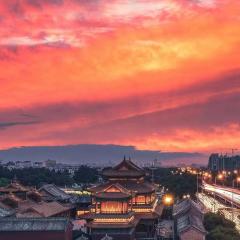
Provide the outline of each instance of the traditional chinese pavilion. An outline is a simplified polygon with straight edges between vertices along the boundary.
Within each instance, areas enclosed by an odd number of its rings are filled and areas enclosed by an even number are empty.
[[[102,175],[107,181],[104,183],[89,189],[92,194],[92,204],[89,213],[82,215],[87,221],[88,230],[94,240],[102,239],[106,234],[114,239],[134,239],[137,237],[152,237],[154,233],[154,225],[161,214],[162,206],[158,204],[155,192],[155,185],[145,180],[145,171],[134,164],[131,160],[124,159],[121,163],[114,167],[103,170]]]

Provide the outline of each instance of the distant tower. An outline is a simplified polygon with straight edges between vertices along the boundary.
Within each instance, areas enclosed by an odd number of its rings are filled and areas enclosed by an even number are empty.
[[[18,181],[16,174],[15,174],[13,179],[12,182],[13,183],[17,183]]]

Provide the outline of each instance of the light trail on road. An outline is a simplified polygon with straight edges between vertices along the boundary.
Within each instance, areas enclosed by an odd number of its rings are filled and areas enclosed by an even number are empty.
[[[199,200],[204,206],[206,210],[212,212],[216,213],[218,212],[224,216],[227,219],[234,222],[236,224],[236,228],[240,233],[240,221],[239,217],[240,213],[240,210],[234,208],[232,213],[232,209],[228,207],[211,197],[203,193],[199,193],[197,196]]]
[[[222,186],[208,184],[203,182],[202,189],[212,193],[214,193],[219,196],[223,198],[229,202],[232,202],[233,200],[234,205],[238,205],[236,206],[240,207],[240,191],[235,189]]]

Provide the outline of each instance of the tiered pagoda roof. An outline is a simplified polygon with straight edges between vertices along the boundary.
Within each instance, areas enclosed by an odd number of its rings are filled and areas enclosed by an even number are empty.
[[[128,192],[132,194],[137,193],[151,193],[155,191],[155,186],[150,183],[147,182],[139,183],[131,181],[119,181],[118,184],[119,185],[124,188],[128,190]],[[104,190],[108,187],[112,186],[112,183],[110,182],[108,182],[103,184],[95,186],[89,189],[90,192],[95,193],[104,192]]]
[[[144,170],[139,167],[130,160],[126,160],[125,156],[124,159],[121,163],[116,166],[112,168],[106,169],[102,172],[102,175],[108,178],[140,178],[145,176],[145,174]]]
[[[94,188],[91,188],[90,190],[95,193],[96,194],[94,194],[97,199],[104,199],[108,200],[121,199],[128,199],[132,197],[132,192],[125,188],[121,185],[118,183],[113,183],[109,182],[108,184],[99,186]]]
[[[114,191],[114,193],[110,192],[99,192],[101,193],[96,193],[95,196],[97,199],[104,199],[108,200],[107,199],[111,200],[118,199],[124,199],[129,198],[132,196],[129,194],[127,194],[120,192],[115,193]]]
[[[99,185],[90,188],[89,190],[92,194],[93,203],[90,208],[89,212],[85,213],[81,216],[87,220],[87,226],[91,231],[92,234],[100,239],[102,233],[109,233],[117,238],[118,234],[121,234],[121,239],[129,239],[130,235],[134,240],[134,232],[138,224],[143,222],[149,225],[149,221],[152,225],[161,214],[162,210],[162,205],[158,205],[155,192],[155,185],[145,181],[145,171],[136,165],[129,159],[129,160],[124,159],[121,163],[114,167],[103,170],[102,174],[107,181]]]
[[[17,182],[13,182],[8,185],[9,186],[4,187],[0,187],[0,193],[8,193],[23,192],[28,192],[29,190],[30,189],[26,187]]]

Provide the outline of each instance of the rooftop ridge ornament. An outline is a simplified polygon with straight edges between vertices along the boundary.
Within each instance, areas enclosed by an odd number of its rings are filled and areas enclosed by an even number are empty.
[[[103,238],[100,239],[103,240],[113,240],[113,238],[109,236],[108,235],[107,233]]]
[[[131,161],[131,159],[130,157],[127,161],[126,156],[124,156],[124,158],[119,164],[115,166],[110,169],[104,169],[102,173],[103,176],[110,178],[120,178],[124,177],[131,178],[139,178],[144,177],[146,173],[145,172],[142,168],[138,167],[136,164]]]

